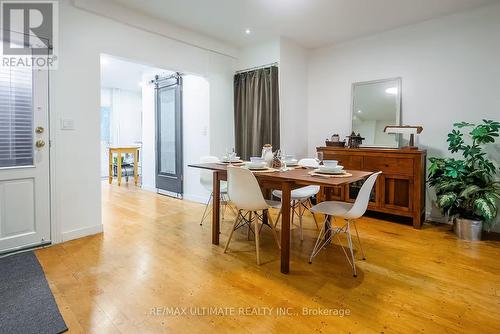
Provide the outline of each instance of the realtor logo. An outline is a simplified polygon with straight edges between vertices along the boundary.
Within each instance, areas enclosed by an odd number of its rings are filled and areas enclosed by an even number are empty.
[[[23,66],[46,69],[54,69],[57,58],[57,41],[58,5],[57,1],[1,1],[1,12],[2,66]]]

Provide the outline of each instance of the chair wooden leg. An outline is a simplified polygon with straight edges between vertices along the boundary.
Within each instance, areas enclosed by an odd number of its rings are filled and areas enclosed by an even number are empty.
[[[257,265],[260,265],[260,232],[259,223],[258,219],[255,219],[254,227],[255,235],[256,251]]]
[[[233,226],[228,239],[225,246],[224,251],[224,253],[226,253],[230,243],[232,237],[236,227],[239,221],[240,215],[241,210],[239,210],[237,215],[236,216]]]

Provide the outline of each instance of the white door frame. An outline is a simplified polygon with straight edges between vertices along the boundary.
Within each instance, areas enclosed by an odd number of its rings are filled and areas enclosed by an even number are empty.
[[[49,70],[49,78],[48,82],[49,88],[48,108],[49,126],[49,185],[50,197],[50,215],[51,237],[51,244],[54,245],[62,242],[62,232],[59,218],[60,216],[57,204],[57,189],[56,184],[57,184],[56,161],[56,149],[58,141],[57,131],[54,130],[58,128],[56,123],[58,118],[55,114],[54,110],[55,100],[53,92],[51,88],[54,87],[54,80],[51,72]]]

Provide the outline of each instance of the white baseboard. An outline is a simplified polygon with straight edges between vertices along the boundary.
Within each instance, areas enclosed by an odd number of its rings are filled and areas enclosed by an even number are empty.
[[[77,229],[65,232],[62,233],[62,240],[63,242],[88,236],[100,233],[104,232],[103,231],[103,226],[104,225],[101,224],[93,226]]]

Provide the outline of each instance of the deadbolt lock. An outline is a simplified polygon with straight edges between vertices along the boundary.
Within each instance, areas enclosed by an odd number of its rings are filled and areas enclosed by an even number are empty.
[[[41,140],[37,140],[35,144],[35,145],[37,148],[41,148],[45,146],[45,141]]]
[[[42,134],[44,132],[44,128],[40,126],[38,126],[37,128],[36,126],[35,132],[38,134]]]

